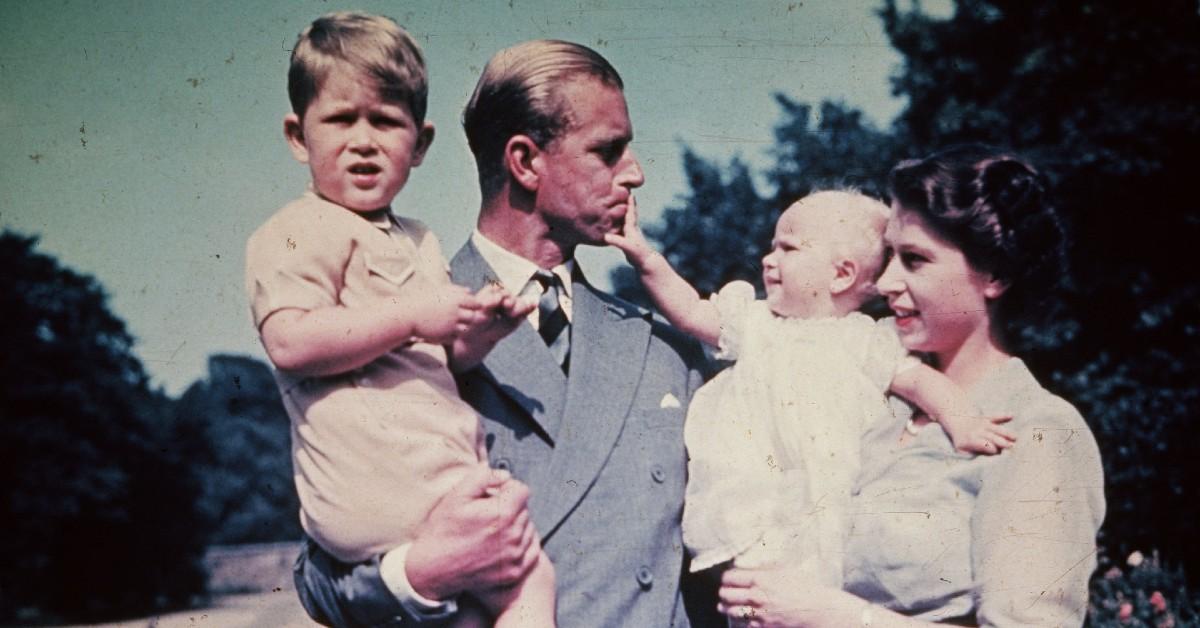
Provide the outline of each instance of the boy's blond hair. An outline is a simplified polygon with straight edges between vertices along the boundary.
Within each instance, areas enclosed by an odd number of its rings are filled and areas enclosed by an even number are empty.
[[[838,234],[829,245],[836,259],[848,259],[855,262],[859,270],[859,278],[853,292],[861,305],[878,295],[874,283],[883,270],[884,255],[883,238],[887,223],[892,213],[890,207],[878,200],[851,189],[815,191],[796,202],[793,207],[809,207],[823,216],[833,228],[832,232]]]
[[[376,87],[384,100],[406,104],[417,126],[423,125],[427,107],[428,79],[422,52],[411,36],[390,18],[354,12],[335,12],[320,17],[300,33],[292,53],[288,77],[288,93],[294,114],[302,118],[330,72],[343,63],[376,82]]]

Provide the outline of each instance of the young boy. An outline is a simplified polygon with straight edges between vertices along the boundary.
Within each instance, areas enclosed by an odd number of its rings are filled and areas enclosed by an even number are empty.
[[[295,158],[309,166],[313,183],[304,196],[282,208],[250,237],[247,247],[247,285],[253,317],[272,363],[292,425],[294,474],[301,505],[301,521],[308,535],[339,560],[359,562],[409,542],[432,506],[471,470],[487,464],[476,414],[460,399],[450,369],[469,370],[534,308],[493,286],[473,295],[449,282],[446,264],[434,235],[420,222],[391,214],[390,204],[432,143],[435,128],[424,119],[428,89],[422,53],[409,35],[387,17],[337,12],[320,18],[301,33],[292,54],[287,86],[293,111],[284,118],[284,133]],[[544,553],[525,580],[506,590],[474,593],[496,617],[496,626],[553,626],[555,605],[553,568]]]

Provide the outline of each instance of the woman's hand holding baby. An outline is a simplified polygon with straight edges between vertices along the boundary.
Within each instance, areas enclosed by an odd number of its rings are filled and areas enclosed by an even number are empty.
[[[791,628],[809,626],[846,626],[859,625],[864,609],[868,606],[865,601],[850,594],[814,581],[801,571],[787,567],[779,567],[756,569],[739,568],[735,566],[722,573],[719,595],[718,610],[729,618],[730,625],[740,628]]]

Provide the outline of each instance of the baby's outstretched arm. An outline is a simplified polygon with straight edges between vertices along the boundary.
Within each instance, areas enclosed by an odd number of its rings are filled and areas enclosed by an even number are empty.
[[[498,341],[513,331],[537,306],[536,300],[515,298],[500,286],[493,284],[480,289],[475,296],[479,304],[481,316],[466,326],[450,346],[450,366],[453,371],[462,372],[477,366]]]
[[[484,317],[480,303],[466,288],[449,284],[421,292],[428,297],[420,300],[390,298],[381,300],[368,307],[329,306],[310,310],[284,309],[270,315],[261,325],[260,333],[268,355],[277,368],[309,376],[324,376],[347,372],[365,365],[397,347],[415,338],[436,344],[447,344]]]
[[[676,327],[711,346],[717,346],[720,335],[720,320],[716,306],[709,301],[702,299],[696,290],[673,269],[664,257],[650,246],[640,229],[635,202],[631,196],[622,234],[605,234],[606,242],[622,251],[631,265],[638,270],[642,281],[655,304],[666,318]]]
[[[920,407],[932,419],[941,424],[959,451],[991,455],[1012,446],[1016,439],[1016,435],[1000,426],[1011,420],[1011,416],[985,416],[971,403],[962,389],[943,374],[923,363],[903,370],[896,375],[891,383],[890,391],[901,396]]]

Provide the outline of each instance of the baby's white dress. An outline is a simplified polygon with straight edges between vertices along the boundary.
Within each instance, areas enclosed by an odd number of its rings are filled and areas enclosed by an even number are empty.
[[[684,433],[690,462],[683,522],[684,541],[693,557],[690,569],[696,572],[735,558],[741,567],[797,563],[812,577],[829,586],[841,586],[843,539],[847,529],[846,504],[860,465],[860,440],[869,422],[888,410],[884,396],[897,372],[918,362],[902,348],[891,319],[878,322],[858,312],[839,318],[803,319],[777,317],[746,282],[731,282],[712,298],[720,313],[721,333],[716,358],[736,361],[696,392],[691,402]]]

